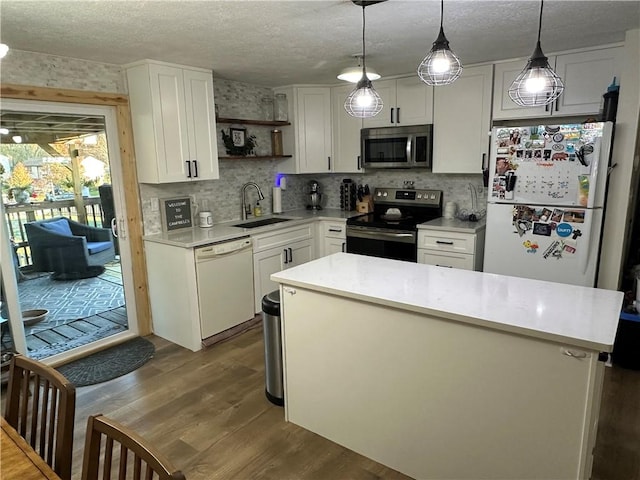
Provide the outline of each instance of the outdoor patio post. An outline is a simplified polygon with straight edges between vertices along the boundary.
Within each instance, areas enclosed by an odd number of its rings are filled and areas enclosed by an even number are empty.
[[[71,161],[74,197],[74,201],[76,208],[79,223],[87,224],[87,220],[82,192],[82,180],[80,170],[80,161],[79,152],[75,145],[70,145],[69,150]]]

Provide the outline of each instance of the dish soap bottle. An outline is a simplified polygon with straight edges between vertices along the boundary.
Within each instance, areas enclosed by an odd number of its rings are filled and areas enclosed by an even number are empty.
[[[260,217],[262,214],[262,209],[258,200],[254,208],[254,216],[256,217]]]

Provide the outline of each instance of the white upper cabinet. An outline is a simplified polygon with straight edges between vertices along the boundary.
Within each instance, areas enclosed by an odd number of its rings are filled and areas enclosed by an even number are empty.
[[[379,114],[371,118],[364,119],[363,124],[364,128],[406,125],[417,125],[433,123],[433,87],[427,85],[416,75],[394,79],[378,81],[373,82],[373,86],[383,100],[383,109]]]
[[[283,127],[284,134],[284,151],[293,153],[293,157],[281,163],[279,170],[283,173],[326,173],[332,171],[331,89],[327,87],[286,87],[275,89],[275,93],[285,93],[288,99],[289,119],[292,125]]]
[[[622,47],[613,47],[581,52],[564,54],[549,57],[549,63],[563,80],[565,88],[563,94],[553,103],[544,107],[520,107],[511,100],[508,94],[508,90],[512,82],[525,66],[528,61],[522,60],[499,63],[495,64],[493,116],[494,120],[529,118],[537,118],[552,115],[599,115],[603,96],[614,77],[620,78]]]
[[[139,183],[165,183],[215,179],[219,178],[212,72],[206,70],[151,61],[145,61],[126,66],[126,71]]]
[[[344,107],[344,103],[348,95],[352,92],[355,87],[353,84],[331,87],[332,111],[332,129],[333,139],[332,144],[333,150],[331,166],[331,171],[338,173],[357,173],[362,171],[360,157],[361,150],[360,141],[360,131],[362,127],[362,119],[350,116],[346,111]]]
[[[434,112],[433,173],[481,173],[484,162],[488,153],[491,118],[491,102],[493,65],[464,67],[460,77],[451,85],[434,87]]]
[[[575,114],[599,114],[603,99],[603,95],[615,76],[619,84],[621,75],[622,47],[611,48],[556,56],[555,72],[564,80],[565,90],[556,102],[554,114],[570,115]]]

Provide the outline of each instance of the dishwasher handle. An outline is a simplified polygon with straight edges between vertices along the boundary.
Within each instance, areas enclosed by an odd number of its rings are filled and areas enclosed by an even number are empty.
[[[247,250],[252,248],[252,243],[250,237],[242,240],[229,242],[223,242],[223,243],[196,248],[195,253],[195,258],[197,262],[204,261],[230,255]]]

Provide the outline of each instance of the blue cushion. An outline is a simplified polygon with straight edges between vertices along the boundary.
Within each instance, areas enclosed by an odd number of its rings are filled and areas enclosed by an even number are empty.
[[[112,242],[87,242],[87,245],[88,251],[90,255],[98,253],[107,250],[112,247]]]
[[[62,219],[54,221],[38,223],[39,225],[55,233],[69,236],[73,236],[73,234],[66,219]]]

